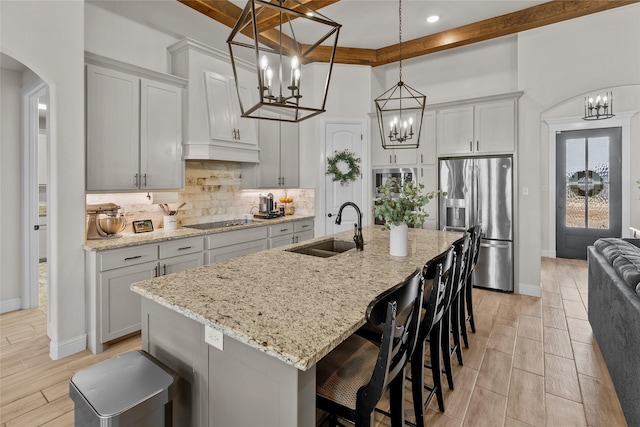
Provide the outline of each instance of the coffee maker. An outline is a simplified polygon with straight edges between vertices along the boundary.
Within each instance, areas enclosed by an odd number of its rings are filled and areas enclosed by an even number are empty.
[[[113,203],[105,203],[101,204],[86,204],[86,212],[88,216],[87,221],[87,240],[95,240],[117,238],[122,236],[119,234],[126,226],[126,221],[125,217],[119,214],[120,206]]]
[[[273,193],[261,193],[259,196],[259,213],[254,215],[254,217],[265,219],[280,217],[280,213],[275,209],[274,198]]]

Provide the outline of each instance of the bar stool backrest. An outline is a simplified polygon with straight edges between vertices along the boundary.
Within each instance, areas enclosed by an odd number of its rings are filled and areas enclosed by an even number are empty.
[[[382,332],[380,347],[375,369],[369,383],[358,390],[358,400],[365,399],[370,402],[377,403],[393,379],[404,371],[404,368],[414,349],[417,341],[418,325],[423,298],[424,282],[422,273],[419,269],[401,283],[378,295],[369,305],[366,311],[366,318],[369,323],[380,328]]]
[[[471,241],[470,256],[468,261],[467,276],[469,276],[473,271],[478,261],[479,254],[480,250],[480,246],[482,238],[482,232],[481,225],[477,224],[466,231],[471,235]]]
[[[449,250],[427,262],[423,270],[425,278],[425,282],[432,281],[432,291],[424,300],[423,307],[426,311],[420,326],[421,331],[421,335],[426,337],[433,326],[440,321],[444,313],[450,297],[450,293],[448,284],[453,277],[451,268],[454,262],[455,256],[452,246]]]
[[[453,287],[452,291],[454,296],[463,289],[470,268],[471,250],[470,242],[471,240],[471,233],[465,232],[464,236],[453,243],[454,250],[456,255],[456,259],[454,272]]]

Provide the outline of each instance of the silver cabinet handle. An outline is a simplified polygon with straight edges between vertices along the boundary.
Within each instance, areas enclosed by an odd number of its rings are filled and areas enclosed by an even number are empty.
[[[124,258],[124,261],[126,261],[142,258],[141,254],[136,256],[128,257]]]
[[[162,271],[162,275],[166,275],[166,266],[167,268],[166,264],[163,264]]]
[[[392,157],[390,154],[389,159],[389,163],[392,163]]]
[[[479,151],[479,140],[477,140],[476,143],[476,151]]]
[[[178,251],[190,249],[193,247],[191,246],[187,246],[185,247],[181,247],[177,249]]]
[[[237,139],[240,140],[241,138],[240,133],[240,129],[237,129]]]
[[[286,229],[281,229],[280,232],[285,232],[289,230],[288,228],[284,228]]]
[[[134,176],[134,181],[133,185],[134,187],[138,187],[138,175],[137,172]]]
[[[422,167],[421,170],[421,177],[425,176],[424,175],[424,173],[422,172],[424,172]]]
[[[159,277],[158,272],[158,268],[157,264],[154,268],[154,277]]]
[[[147,187],[147,174],[145,174],[147,173],[143,174],[143,186],[146,187]]]
[[[308,224],[306,225],[302,225],[302,228],[306,228],[310,226]]]
[[[420,157],[421,161],[419,162],[424,163],[423,156],[423,154],[420,154]]]
[[[470,147],[469,150],[470,152],[473,151],[473,141],[470,141],[469,146]]]
[[[394,163],[397,163],[397,157],[394,153]]]

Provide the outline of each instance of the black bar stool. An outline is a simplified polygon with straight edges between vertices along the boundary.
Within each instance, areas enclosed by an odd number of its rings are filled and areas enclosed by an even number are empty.
[[[468,264],[465,281],[464,291],[461,295],[461,306],[459,322],[465,347],[469,347],[467,334],[466,323],[469,322],[472,333],[476,333],[475,323],[473,313],[473,306],[472,293],[473,283],[472,274],[477,264],[480,251],[482,235],[481,225],[479,224],[472,227],[467,230],[471,237],[471,242],[469,251]],[[466,315],[465,312],[465,304],[466,306]]]
[[[356,427],[370,426],[375,408],[386,390],[390,391],[391,423],[392,427],[401,427],[404,423],[404,401],[405,367],[416,345],[423,295],[424,281],[422,271],[418,270],[401,283],[376,297],[369,305],[366,312],[367,323],[382,331],[380,345],[354,334],[342,343],[316,364],[316,407],[330,414],[326,420],[333,426],[338,425],[338,417],[354,422]]]

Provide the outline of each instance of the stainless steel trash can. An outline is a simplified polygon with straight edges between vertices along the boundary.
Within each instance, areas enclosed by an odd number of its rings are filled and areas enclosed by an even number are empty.
[[[92,366],[76,373],[70,380],[69,391],[75,407],[75,427],[123,427],[127,426],[144,427],[172,426],[172,405],[179,386],[178,375],[147,353],[140,350],[126,353]]]

